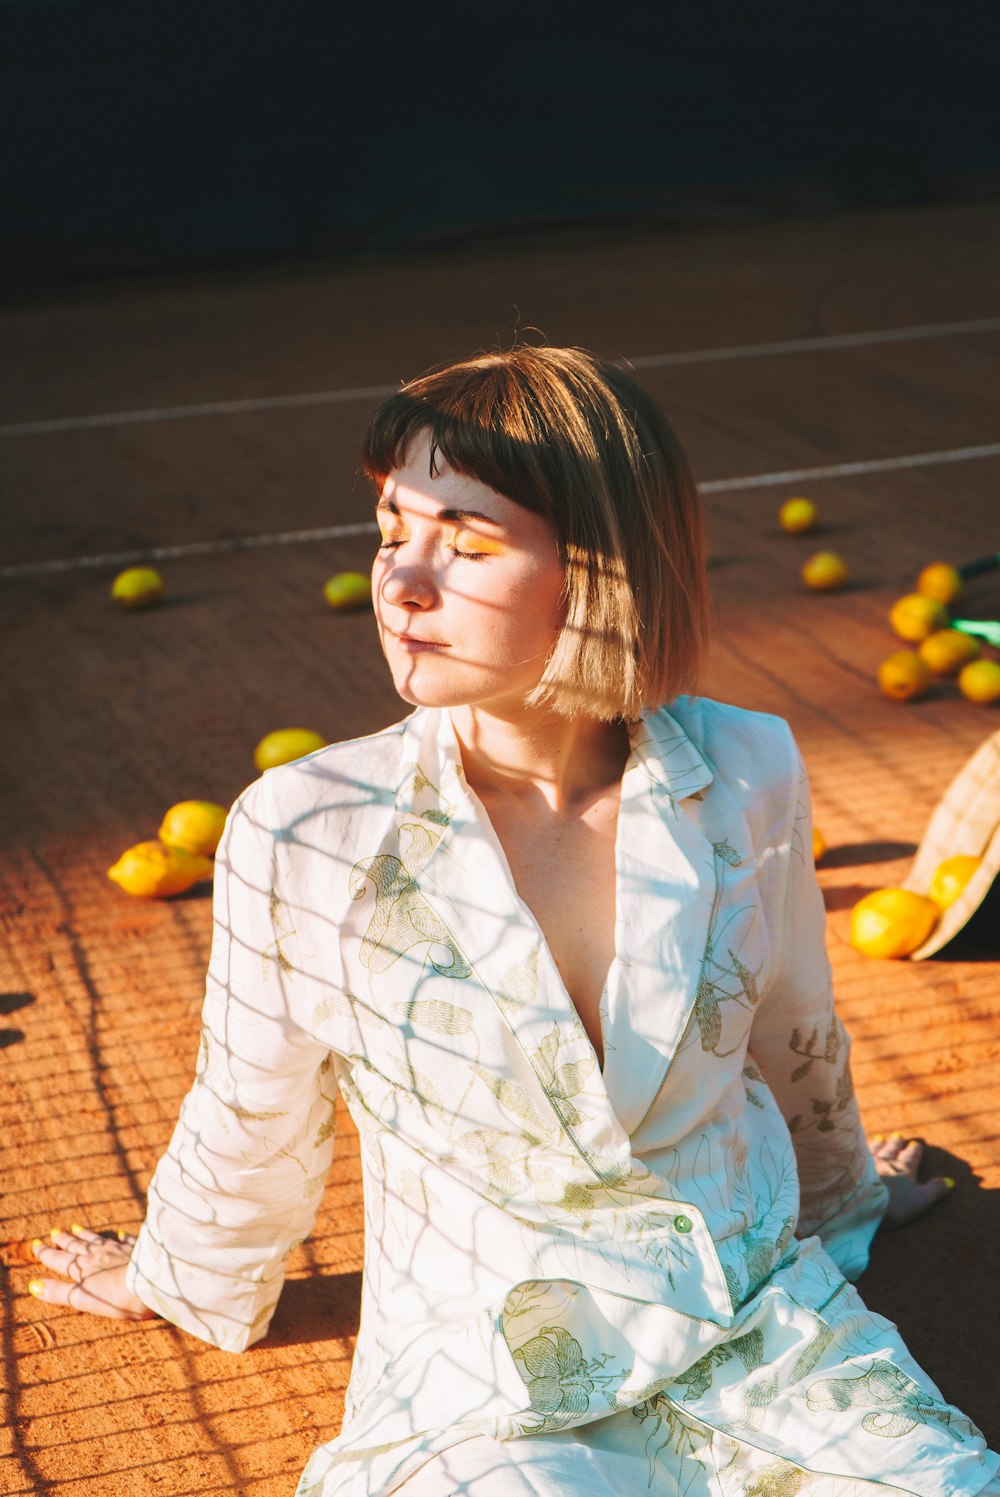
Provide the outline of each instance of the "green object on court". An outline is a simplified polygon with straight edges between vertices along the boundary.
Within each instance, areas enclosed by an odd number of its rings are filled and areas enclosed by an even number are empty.
[[[985,639],[992,646],[1000,649],[1000,621],[967,620],[963,619],[952,619],[950,627],[963,633]]]

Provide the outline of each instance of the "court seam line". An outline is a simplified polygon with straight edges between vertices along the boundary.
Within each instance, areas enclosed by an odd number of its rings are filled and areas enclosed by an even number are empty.
[[[245,414],[262,411],[351,403],[379,399],[398,391],[398,383],[283,395],[265,396],[74,417],[54,418],[0,425],[0,437],[4,438],[135,425],[212,416]],[[860,347],[996,331],[1000,331],[1000,316],[982,319],[841,334],[641,356],[618,360],[623,366],[637,370],[676,367]]]
[[[131,551],[17,564],[0,567],[0,580],[11,580],[22,577],[138,564],[206,555],[228,554],[246,550],[314,541],[326,541],[377,533],[378,527],[373,521],[366,521],[316,528],[147,548]],[[898,471],[1000,456],[1000,442],[946,450],[788,470],[704,482],[698,485],[701,495],[744,491],[805,481],[811,483],[834,478]]]

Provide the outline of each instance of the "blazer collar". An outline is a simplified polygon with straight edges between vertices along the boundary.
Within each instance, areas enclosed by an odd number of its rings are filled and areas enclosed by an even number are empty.
[[[399,814],[425,817],[444,827],[449,825],[467,790],[457,735],[448,712],[419,708],[404,721],[404,738],[395,808]],[[626,779],[634,772],[662,787],[676,802],[696,794],[709,785],[714,777],[712,765],[668,708],[658,708],[628,726],[631,753],[625,771]]]
[[[631,770],[638,770],[668,793],[674,801],[680,801],[698,793],[707,787],[714,778],[714,770],[707,759],[674,715],[666,708],[660,708],[645,714],[629,727],[631,754],[625,773],[627,779]]]

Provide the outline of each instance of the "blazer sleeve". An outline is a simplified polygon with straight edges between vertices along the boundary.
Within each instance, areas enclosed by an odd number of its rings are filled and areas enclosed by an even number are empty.
[[[183,1104],[173,1136],[150,1185],[146,1217],[129,1266],[128,1285],[143,1302],[180,1327],[223,1349],[240,1351],[265,1334],[283,1283],[285,1259],[312,1228],[332,1156],[335,1085],[332,1057],[293,1016],[292,1001],[296,985],[295,912],[284,899],[278,874],[275,833],[266,811],[266,781],[259,781],[233,806],[216,859],[213,936],[196,1079]]]
[[[825,947],[825,909],[813,866],[811,803],[805,766],[787,728],[791,791],[761,862],[766,909],[776,912],[771,921],[774,952],[773,977],[760,1002],[750,1036],[749,1052],[772,1092],[789,1128],[797,1159],[801,1197],[798,1236],[817,1234],[846,1277],[857,1278],[867,1265],[870,1244],[887,1206],[888,1192],[877,1176],[855,1098],[849,1061],[850,1041],[834,1007],[831,970]]]

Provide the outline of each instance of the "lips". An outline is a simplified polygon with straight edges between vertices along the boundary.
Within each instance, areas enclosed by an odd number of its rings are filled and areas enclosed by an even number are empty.
[[[388,632],[402,648],[413,650],[434,650],[448,648],[444,642],[417,636],[407,633],[400,633],[390,630]]]

